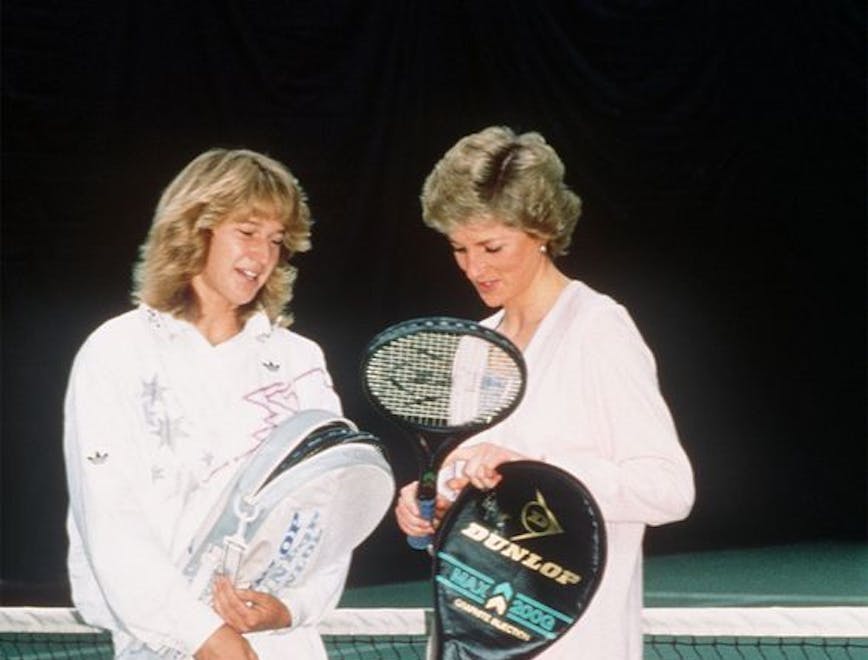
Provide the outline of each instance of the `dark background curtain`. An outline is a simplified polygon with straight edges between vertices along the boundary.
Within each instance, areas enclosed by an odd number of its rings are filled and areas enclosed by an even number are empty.
[[[2,574],[5,602],[64,602],[66,497],[61,448],[63,394],[72,357],[86,335],[104,319],[129,309],[130,269],[162,187],[196,154],[215,145],[265,151],[288,164],[308,191],[316,221],[313,252],[299,256],[294,329],[321,342],[349,417],[388,441],[400,482],[414,477],[413,457],[397,430],[371,412],[360,391],[356,366],[364,344],[385,325],[415,315],[442,314],[479,318],[487,313],[456,269],[444,241],[421,224],[417,193],[431,166],[456,139],[493,123],[542,132],[566,162],[568,183],[582,196],[585,210],[563,269],[627,305],[657,357],[660,382],[696,471],[698,500],[688,521],[648,531],[645,552],[654,554],[822,540],[866,540],[865,289],[865,4],[843,0],[736,2],[717,0],[526,2],[234,1],[6,0],[2,7]],[[429,558],[407,549],[390,515],[355,556],[350,585],[426,577]]]

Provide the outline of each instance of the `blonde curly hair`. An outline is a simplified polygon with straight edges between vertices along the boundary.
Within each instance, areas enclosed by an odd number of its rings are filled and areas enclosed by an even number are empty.
[[[485,218],[495,219],[545,241],[549,255],[556,257],[566,254],[581,211],[581,199],[564,184],[564,165],[554,150],[539,133],[531,132],[518,135],[508,127],[494,126],[462,138],[437,163],[425,181],[421,196],[423,219],[426,225],[444,234],[449,234],[460,226]]]
[[[191,286],[192,278],[204,269],[212,229],[222,222],[241,217],[269,217],[277,219],[284,225],[285,233],[278,264],[255,298],[238,311],[242,321],[261,308],[272,322],[288,326],[292,319],[284,310],[291,299],[297,269],[288,262],[292,255],[310,249],[311,216],[304,192],[299,183],[286,167],[270,157],[248,150],[212,149],[194,158],[164,190],[159,201],[147,239],[140,247],[138,260],[134,267],[132,299],[136,304],[142,302],[158,310],[189,320],[196,314],[196,301]]]

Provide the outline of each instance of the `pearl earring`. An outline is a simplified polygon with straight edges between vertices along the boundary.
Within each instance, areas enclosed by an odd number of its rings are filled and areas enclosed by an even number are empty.
[[[541,244],[539,247],[539,251],[544,254],[547,252],[547,248],[545,244]]]

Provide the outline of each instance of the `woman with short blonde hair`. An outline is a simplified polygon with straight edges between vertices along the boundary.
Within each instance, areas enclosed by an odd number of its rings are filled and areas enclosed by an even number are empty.
[[[448,234],[458,225],[489,215],[494,215],[503,223],[545,240],[548,252],[553,257],[565,255],[581,211],[581,199],[564,184],[564,166],[557,154],[539,133],[531,132],[517,135],[508,127],[489,128],[461,139],[439,161],[425,182],[421,198],[424,223],[443,234]]]
[[[564,183],[564,166],[555,152],[537,132],[518,135],[508,128],[491,127],[460,139],[439,161],[425,181],[421,198],[424,222],[447,237],[456,262],[485,305],[494,311],[482,324],[498,331],[524,352],[529,382],[522,402],[508,418],[464,442],[443,461],[443,474],[453,474],[438,498],[437,515],[442,516],[451,504],[451,495],[470,484],[483,491],[495,487],[501,478],[498,467],[507,461],[532,460],[553,464],[580,479],[597,500],[605,521],[608,557],[600,586],[579,622],[538,658],[582,657],[611,660],[641,660],[643,650],[640,620],[642,600],[642,539],[646,527],[679,520],[689,514],[694,498],[693,473],[658,385],[654,358],[624,306],[563,272],[553,259],[565,253],[580,212],[580,200]],[[402,487],[395,509],[398,524],[409,537],[433,535],[436,525],[421,516],[415,498],[416,482]]]

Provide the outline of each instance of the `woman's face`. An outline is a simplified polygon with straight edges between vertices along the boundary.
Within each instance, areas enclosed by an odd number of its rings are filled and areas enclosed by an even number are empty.
[[[544,241],[528,234],[522,230],[510,227],[497,220],[481,219],[462,225],[447,235],[457,263],[474,287],[485,304],[491,307],[499,307],[522,303],[529,294],[532,285],[547,260],[546,255],[540,251]]]
[[[256,215],[243,215],[237,218],[230,218],[213,227],[206,261],[202,272],[193,278],[193,287],[204,309],[234,309],[251,302],[271,275],[278,262],[285,230],[281,222],[273,217]]]

